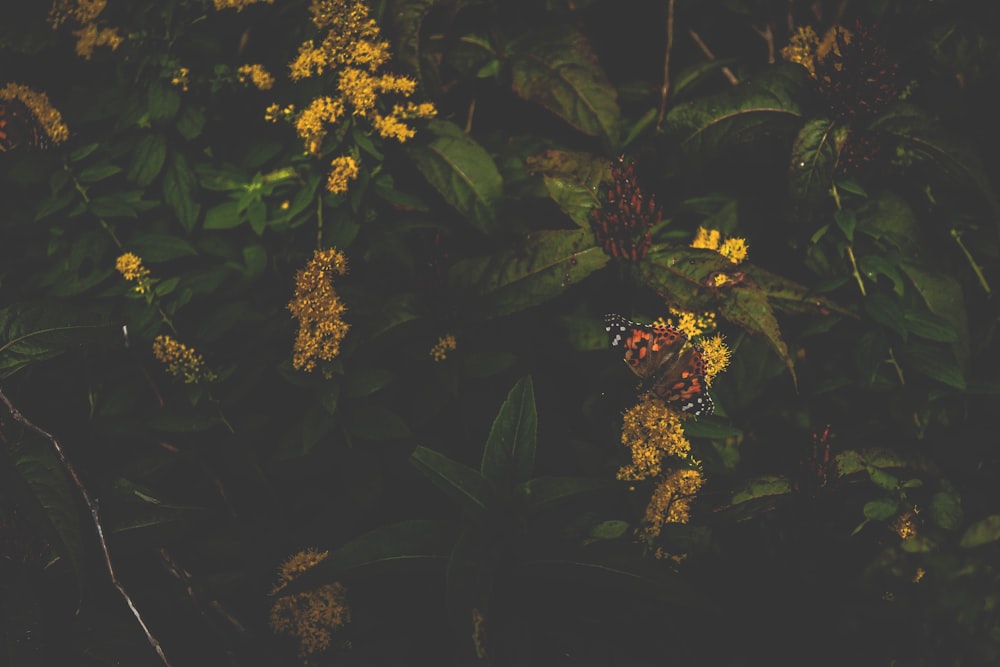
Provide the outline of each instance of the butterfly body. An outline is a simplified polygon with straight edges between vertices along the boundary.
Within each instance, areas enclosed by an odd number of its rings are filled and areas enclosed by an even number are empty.
[[[45,148],[47,144],[45,132],[32,111],[22,102],[16,99],[6,100],[0,99],[0,152],[5,152],[20,145],[24,145],[36,148]]]
[[[687,336],[677,328],[636,323],[620,315],[609,314],[605,316],[605,326],[612,348],[623,348],[625,364],[643,381],[643,386],[661,399],[669,406],[682,412],[698,416],[711,414],[715,406],[707,392],[707,383],[705,377],[705,363],[701,349],[693,345],[684,346],[688,340]]]

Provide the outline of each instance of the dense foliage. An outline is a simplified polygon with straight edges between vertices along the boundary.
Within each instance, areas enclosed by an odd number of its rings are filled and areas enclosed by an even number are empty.
[[[969,0],[855,2],[430,0],[60,0],[3,5],[0,38],[0,665],[591,664],[793,664],[980,665],[1000,662],[1000,459],[990,420],[1000,412],[998,308],[991,298],[1000,265],[996,111],[998,9]],[[605,330],[605,312],[671,326],[657,349]]]

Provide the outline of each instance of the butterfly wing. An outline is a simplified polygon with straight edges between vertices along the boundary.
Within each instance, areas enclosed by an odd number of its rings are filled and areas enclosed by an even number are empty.
[[[620,315],[608,313],[605,317],[605,326],[611,346],[615,348],[624,348],[624,361],[635,374],[644,380],[654,377],[676,357],[687,339],[686,335],[679,330],[671,327],[662,327],[636,323]]]
[[[673,365],[667,368],[653,386],[652,391],[668,405],[678,410],[695,416],[710,415],[714,410],[714,404],[707,392],[707,384],[705,380],[705,363],[701,349],[695,345],[684,351]]]

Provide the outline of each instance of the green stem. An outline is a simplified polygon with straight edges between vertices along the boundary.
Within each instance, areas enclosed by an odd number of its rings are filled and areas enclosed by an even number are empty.
[[[987,294],[991,294],[991,289],[980,267],[974,259],[969,251],[962,241],[960,232],[953,228],[950,233],[964,254],[966,258],[977,277],[982,287]]]

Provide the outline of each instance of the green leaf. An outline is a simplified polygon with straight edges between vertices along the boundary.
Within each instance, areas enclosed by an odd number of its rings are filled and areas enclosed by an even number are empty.
[[[459,533],[459,526],[451,522],[436,520],[410,520],[377,528],[345,544],[280,591],[281,595],[294,594],[336,581],[352,571],[363,570],[370,573],[374,570],[382,570],[399,573],[401,568],[414,563],[438,562],[443,563],[449,557]]]
[[[393,372],[385,369],[369,368],[363,368],[346,373],[344,379],[344,396],[351,398],[356,398],[370,395],[380,390],[392,382],[397,377]]]
[[[915,343],[910,343],[899,350],[899,357],[905,369],[912,369],[926,376],[950,386],[963,391],[968,387],[965,376],[955,359],[941,347]]]
[[[828,196],[834,173],[836,158],[834,123],[826,118],[814,118],[808,120],[799,130],[791,150],[789,169],[789,184],[792,197],[803,201],[816,202]]]
[[[491,257],[468,259],[457,262],[450,271],[449,280],[456,289],[465,290],[474,313],[485,318],[498,317],[532,307],[556,297],[608,262],[608,256],[594,245],[593,234],[588,230],[551,230],[530,234],[518,248],[499,252]]]
[[[93,215],[103,218],[123,217],[132,218],[138,218],[138,211],[133,201],[127,193],[117,192],[111,194],[103,195],[96,197],[89,202],[88,209]]]
[[[0,379],[4,379],[32,364],[56,357],[68,351],[79,348],[88,342],[106,338],[112,330],[106,325],[85,323],[81,321],[73,322],[74,316],[65,308],[55,305],[51,307],[17,305],[0,309]]]
[[[907,335],[903,320],[903,308],[898,300],[881,292],[875,292],[868,295],[864,302],[865,313],[874,321],[897,333],[905,340]]]
[[[994,212],[994,217],[1000,220],[1000,204],[994,194],[995,190],[978,155],[973,147],[961,142],[955,137],[949,136],[942,124],[917,107],[909,104],[899,104],[881,114],[871,126],[871,130],[893,135],[901,141],[905,150],[938,168],[939,175],[950,182],[977,188]]]
[[[200,206],[195,200],[196,178],[188,166],[184,157],[178,153],[172,153],[163,180],[163,189],[164,199],[174,212],[185,231],[189,232],[194,228],[199,214]]]
[[[127,177],[131,181],[142,187],[149,185],[160,173],[166,158],[166,140],[164,136],[159,134],[150,134],[143,137],[137,144],[133,152],[132,160]]]
[[[802,112],[796,98],[806,89],[805,71],[801,66],[787,63],[769,67],[751,79],[723,93],[701,98],[674,107],[666,116],[665,132],[676,136],[685,152],[701,161],[711,159],[722,149],[736,145],[770,138],[791,137],[800,129]]]
[[[180,106],[180,96],[175,88],[165,86],[157,82],[151,85],[147,92],[147,106],[150,120],[155,121],[167,121],[173,119],[178,113]]]
[[[871,481],[881,488],[890,491],[894,491],[898,489],[900,485],[898,478],[891,474],[874,465],[869,462],[865,467]]]
[[[877,285],[879,275],[883,275],[889,278],[893,285],[893,291],[897,296],[903,297],[905,284],[901,274],[899,271],[898,264],[879,255],[865,255],[858,258],[857,262],[860,273]]]
[[[119,173],[122,171],[121,167],[107,163],[99,163],[85,168],[80,172],[79,179],[81,183],[88,184],[99,182]]]
[[[380,406],[367,405],[352,410],[348,429],[351,434],[361,438],[377,441],[391,440],[409,437],[411,433],[409,426],[398,414]]]
[[[947,530],[954,530],[960,527],[963,521],[963,514],[960,497],[952,487],[946,490],[937,492],[932,496],[930,504],[930,516],[932,521],[941,528]]]
[[[517,494],[522,500],[530,512],[543,512],[554,506],[594,493],[616,488],[617,484],[614,480],[602,478],[559,477],[536,477],[521,484],[517,489]]]
[[[529,375],[518,381],[510,391],[501,406],[491,428],[483,453],[480,471],[495,487],[506,491],[515,484],[523,482],[530,478],[534,464],[537,440],[537,417],[532,380]]]
[[[951,324],[957,332],[959,337],[958,341],[952,345],[952,349],[962,369],[968,368],[971,361],[971,348],[964,294],[960,284],[953,276],[924,266],[914,261],[905,261],[899,266],[913,284],[931,312]]]
[[[176,121],[176,127],[179,134],[185,139],[189,141],[201,135],[206,119],[204,112],[200,107],[185,103]]]
[[[841,230],[849,243],[854,243],[854,232],[857,225],[857,218],[854,211],[847,209],[839,209],[834,214],[834,221]]]
[[[596,190],[574,181],[545,176],[543,180],[546,188],[553,201],[581,228],[589,229],[593,209],[601,204]]]
[[[501,175],[489,154],[473,139],[454,124],[446,121],[431,121],[419,136],[429,138],[425,143],[411,145],[407,153],[425,179],[441,194],[445,201],[460,213],[476,228],[485,234],[495,230],[497,207],[502,197],[503,184]]]
[[[791,492],[791,485],[788,479],[782,476],[774,475],[768,475],[755,478],[750,480],[742,487],[733,494],[732,504],[737,504],[766,497],[787,494]]]
[[[375,316],[371,326],[371,336],[378,336],[402,324],[422,318],[424,309],[418,296],[414,293],[404,292],[387,298],[382,304]]]
[[[514,47],[511,65],[512,86],[515,94],[528,101],[536,103],[547,109],[584,134],[602,138],[606,147],[613,148],[618,145],[620,113],[617,103],[617,93],[600,66],[587,38],[580,32],[564,25],[555,29],[537,32]]]
[[[960,541],[960,546],[964,548],[971,548],[994,542],[1000,540],[1000,514],[993,514],[971,525],[965,532]]]
[[[904,323],[907,330],[916,335],[932,341],[952,343],[959,341],[959,334],[956,328],[950,320],[924,311],[911,308],[904,308]]]
[[[866,518],[877,521],[885,521],[896,515],[899,505],[898,500],[887,498],[883,498],[867,502],[864,507],[863,513]]]
[[[417,446],[410,458],[415,467],[428,477],[434,485],[443,491],[461,507],[473,515],[481,518],[485,516],[490,506],[494,491],[491,484],[480,472],[433,450],[422,446]]]
[[[866,202],[857,212],[857,231],[865,234],[875,239],[893,245],[902,255],[913,256],[919,252],[921,235],[916,217],[908,202],[900,196],[888,190],[883,190],[877,197]]]
[[[139,233],[132,237],[127,244],[129,249],[133,251],[145,261],[151,263],[163,262],[178,258],[198,255],[197,251],[193,245],[181,238],[167,234],[149,233]]]
[[[228,201],[216,205],[206,211],[203,227],[205,229],[228,229],[236,227],[245,222],[245,216],[240,210],[239,202],[233,201]]]
[[[620,539],[625,536],[630,532],[631,526],[629,522],[621,520],[607,520],[597,524],[590,529],[587,534],[588,538],[600,540],[615,540]]]

